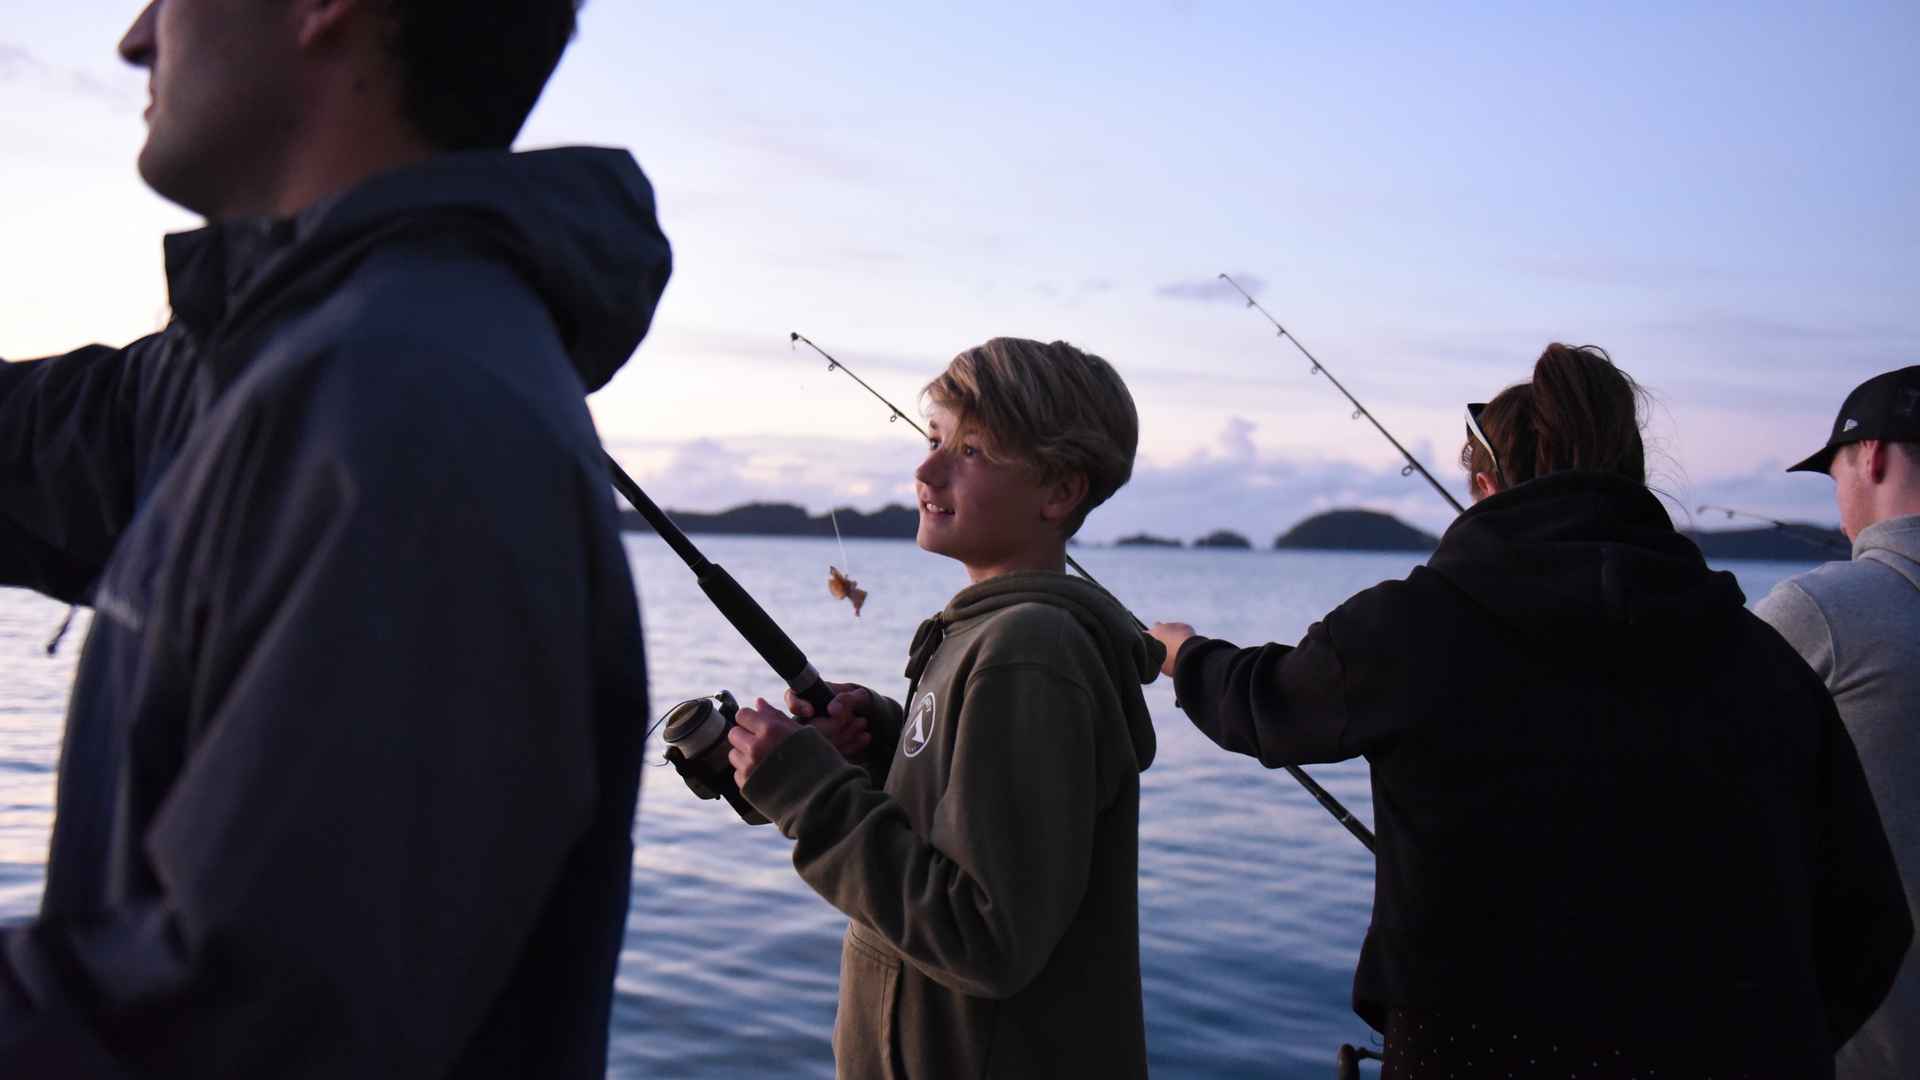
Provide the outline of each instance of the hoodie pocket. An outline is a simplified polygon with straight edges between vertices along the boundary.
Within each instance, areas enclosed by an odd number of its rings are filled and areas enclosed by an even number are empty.
[[[903,962],[883,944],[866,939],[858,923],[850,924],[843,949],[838,1005],[832,1041],[839,1078],[893,1080],[902,1075],[895,1062],[895,1019]]]

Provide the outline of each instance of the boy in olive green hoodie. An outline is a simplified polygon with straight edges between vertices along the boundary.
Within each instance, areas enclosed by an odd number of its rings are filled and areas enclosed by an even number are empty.
[[[1110,594],[1064,571],[1066,538],[1130,476],[1139,425],[1131,397],[1110,364],[1069,345],[1001,338],[963,353],[927,389],[931,451],[916,471],[920,547],[960,560],[974,582],[920,628],[909,652],[907,707],[853,684],[839,684],[828,714],[804,728],[763,701],[739,712],[731,757],[744,796],[795,842],[794,863],[805,880],[851,919],[844,947],[834,1049],[840,1077],[1145,1076],[1146,1056],[1138,948],[1137,879],[1139,773],[1150,763],[1156,743],[1140,687],[1156,675],[1160,651]],[[841,757],[865,750],[871,765],[862,770]]]

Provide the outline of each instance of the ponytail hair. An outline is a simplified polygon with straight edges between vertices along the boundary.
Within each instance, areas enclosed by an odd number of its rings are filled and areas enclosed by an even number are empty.
[[[1645,485],[1647,478],[1645,449],[1641,435],[1641,408],[1646,393],[1597,346],[1572,347],[1558,342],[1548,345],[1537,360],[1531,381],[1507,388],[1489,402],[1478,420],[1498,457],[1498,470],[1483,448],[1470,437],[1461,451],[1461,464],[1469,470],[1494,476],[1503,489],[1557,472],[1575,470],[1613,473]]]

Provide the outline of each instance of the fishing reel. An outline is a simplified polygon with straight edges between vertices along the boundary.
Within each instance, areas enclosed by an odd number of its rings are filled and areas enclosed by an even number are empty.
[[[667,746],[665,755],[691,791],[702,800],[724,799],[744,821],[751,825],[768,824],[768,819],[749,804],[740,793],[729,757],[731,747],[727,735],[735,725],[738,704],[730,692],[721,689],[714,696],[691,699],[675,705],[664,717],[663,739]]]

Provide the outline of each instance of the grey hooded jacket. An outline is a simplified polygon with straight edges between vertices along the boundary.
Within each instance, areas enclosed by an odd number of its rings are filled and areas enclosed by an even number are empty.
[[[604,1074],[613,967],[624,932],[646,689],[638,613],[600,446],[582,396],[606,382],[644,335],[670,266],[646,179],[625,152],[578,149],[529,154],[461,153],[376,177],[287,221],[227,223],[167,239],[171,325],[136,344],[0,366],[0,581],[96,607],[68,712],[42,912],[29,924],[0,931],[0,1057],[10,1075],[584,1077]]]
[[[1852,561],[1826,564],[1781,583],[1754,607],[1757,614],[1774,626],[1824,679],[1855,744],[1901,872],[1912,917],[1920,924],[1920,687],[1920,514],[1882,521],[1861,531],[1855,542]],[[1920,1076],[1920,949],[1910,950],[1886,1001],[1836,1057],[1837,1075],[1844,1080]]]

